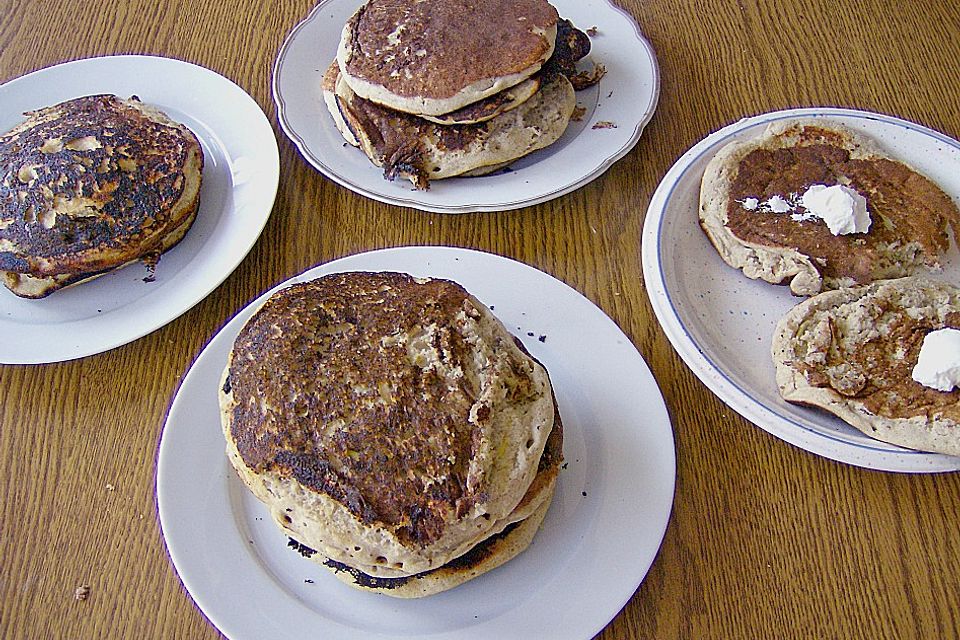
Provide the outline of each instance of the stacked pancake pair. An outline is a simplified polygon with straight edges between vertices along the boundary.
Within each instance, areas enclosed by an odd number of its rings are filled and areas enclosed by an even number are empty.
[[[788,283],[793,294],[813,296],[790,311],[777,325],[771,348],[780,392],[787,401],[822,407],[873,438],[911,448],[960,455],[960,390],[942,391],[919,384],[911,375],[925,336],[935,330],[960,327],[960,288],[917,273],[940,269],[940,259],[950,246],[950,230],[960,223],[958,206],[931,180],[883,151],[875,141],[839,123],[824,119],[804,119],[773,124],[759,136],[729,144],[712,159],[703,175],[700,205],[700,224],[724,260],[750,277],[774,283]],[[868,232],[834,235],[825,223],[805,216],[797,196],[814,184],[851,188],[865,198],[871,222]],[[759,204],[777,200],[781,213]]]
[[[417,279],[399,273],[343,273],[292,286],[275,293],[251,317],[237,336],[224,373],[220,397],[228,457],[250,490],[269,507],[277,524],[302,552],[353,586],[399,597],[420,597],[448,589],[498,566],[527,548],[549,507],[562,458],[562,429],[547,373],[481,302],[451,281]]]
[[[566,129],[577,104],[570,76],[583,87],[600,78],[578,76],[573,65],[590,51],[589,38],[568,21],[560,19],[555,8],[544,0],[368,0],[345,24],[336,61],[329,67],[322,80],[325,102],[340,132],[350,144],[360,147],[374,164],[383,168],[386,178],[408,178],[417,188],[427,189],[431,179],[488,174],[556,141]]]
[[[58,289],[88,280],[138,260],[154,265],[162,253],[180,241],[194,221],[198,207],[204,155],[197,137],[186,127],[134,97],[126,100],[108,94],[77,98],[26,114],[28,119],[0,137],[0,273],[6,286],[19,297],[42,298]]]

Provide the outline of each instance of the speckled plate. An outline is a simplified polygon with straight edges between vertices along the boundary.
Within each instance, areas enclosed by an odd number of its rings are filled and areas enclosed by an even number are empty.
[[[598,84],[577,93],[577,102],[585,114],[569,126],[559,141],[513,163],[509,170],[478,178],[453,178],[434,181],[428,191],[416,191],[407,180],[386,181],[380,168],[375,167],[360,150],[346,144],[333,122],[322,99],[321,78],[328,65],[334,60],[343,25],[363,0],[322,0],[288,35],[277,56],[273,78],[273,94],[277,107],[279,124],[311,165],[335,182],[359,194],[386,203],[442,213],[458,213],[515,209],[557,198],[596,179],[634,147],[655,110],[659,96],[659,70],[653,48],[641,32],[633,17],[607,0],[553,0],[559,12],[582,30],[591,30],[592,50],[587,59],[605,65],[608,74]]]
[[[770,349],[773,330],[780,317],[801,300],[791,295],[788,288],[751,280],[724,263],[698,225],[699,186],[706,165],[718,150],[729,143],[758,133],[771,122],[796,117],[820,117],[833,119],[873,137],[887,150],[939,183],[954,200],[960,200],[960,142],[935,131],[895,117],[853,110],[820,108],[780,111],[744,119],[715,132],[691,148],[670,169],[656,191],[649,206],[642,237],[642,260],[646,286],[655,312],[671,343],[694,373],[729,406],[756,425],[787,442],[827,458],[873,469],[907,472],[940,472],[960,469],[960,458],[905,449],[874,440],[825,411],[792,405],[782,400],[776,386]],[[947,257],[943,279],[960,283],[960,258],[955,245]]]

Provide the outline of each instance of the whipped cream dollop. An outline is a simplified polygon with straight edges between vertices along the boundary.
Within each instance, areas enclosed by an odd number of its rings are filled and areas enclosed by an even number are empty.
[[[739,202],[744,209],[766,213],[791,214],[791,218],[800,222],[817,219],[821,220],[826,224],[833,235],[843,235],[868,232],[871,224],[866,199],[856,190],[844,185],[833,185],[813,184],[801,195],[791,193],[786,196],[775,195],[762,202],[757,198],[751,197],[745,198]]]
[[[833,235],[841,235],[857,233],[866,233],[870,229],[871,219],[867,210],[867,203],[865,198],[855,190],[843,185],[835,185],[829,186],[816,184],[810,186],[800,198],[799,203],[809,214],[823,220],[827,225]]]
[[[948,328],[931,331],[924,338],[920,351],[918,361],[912,372],[913,380],[925,386],[941,391],[950,391],[956,386],[960,386],[960,330]]]

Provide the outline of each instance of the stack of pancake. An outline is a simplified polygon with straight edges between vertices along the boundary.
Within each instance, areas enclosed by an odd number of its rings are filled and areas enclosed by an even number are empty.
[[[454,587],[514,557],[529,545],[550,504],[562,457],[562,429],[547,372],[483,305],[453,281],[416,279],[400,273],[343,273],[292,286],[273,294],[242,328],[231,351],[219,396],[229,459],[251,491],[270,508],[276,522],[301,550],[350,585],[399,597],[420,597]]]
[[[97,277],[139,259],[154,267],[161,254],[179,242],[193,223],[198,209],[203,163],[202,147],[193,132],[135,97],[126,100],[109,94],[81,97],[26,114],[28,119],[0,137],[0,276],[11,291],[21,297],[42,298],[61,288]]]
[[[560,19],[555,8],[543,0],[368,0],[345,24],[336,60],[323,76],[323,92],[328,109],[347,142],[362,149],[374,164],[383,168],[386,178],[406,177],[418,188],[427,189],[431,180],[455,176],[488,174],[556,141],[565,130],[576,107],[572,77],[584,85],[599,80],[599,73],[587,79],[577,75],[573,65],[590,51],[589,38],[568,21]]]

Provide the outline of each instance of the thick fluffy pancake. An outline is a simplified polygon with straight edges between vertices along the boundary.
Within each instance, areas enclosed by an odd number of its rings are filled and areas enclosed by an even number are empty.
[[[404,274],[349,273],[332,275],[276,292],[251,318],[238,335],[225,374],[220,398],[230,459],[253,492],[276,512],[290,514],[292,530],[300,521],[310,523],[300,541],[335,561],[410,575],[441,566],[469,549],[516,509],[533,482],[555,416],[547,372],[517,347],[512,337],[490,312],[455,283],[441,280],[418,280]]]
[[[0,137],[0,216],[0,270],[9,289],[24,297],[43,297],[56,289],[100,274],[141,258],[154,259],[184,236],[198,208],[203,158],[199,142],[190,130],[136,99],[124,100],[111,95],[82,97],[27,114],[28,120]]]
[[[922,385],[912,379],[912,371],[917,362],[923,339],[929,332],[947,327],[960,328],[960,288],[921,276],[875,282],[870,285],[824,292],[795,307],[779,322],[774,335],[772,348],[777,382],[783,397],[792,402],[822,407],[874,438],[909,448],[960,455],[960,391],[943,392]]]
[[[391,179],[400,176],[408,179],[419,188],[426,189],[430,180],[452,177],[492,165],[503,165],[555,142],[565,131],[575,107],[576,100],[572,86],[564,76],[558,74],[545,81],[540,90],[517,107],[484,122],[466,125],[441,125],[383,107],[355,95],[341,78],[336,87],[337,111],[331,112],[338,127],[342,122],[349,129],[344,138],[353,137],[374,164],[384,168],[385,176]]]
[[[960,219],[956,205],[938,186],[903,163],[888,157],[873,141],[839,123],[818,119],[774,123],[756,139],[735,142],[722,149],[707,166],[701,186],[700,223],[724,260],[748,276],[776,283],[788,281],[795,295],[812,295],[824,288],[830,289],[911,274],[921,267],[938,268],[940,255],[949,247],[948,228]],[[762,202],[776,195],[791,201],[813,184],[850,186],[865,198],[872,222],[869,232],[834,236],[821,220],[796,221],[789,215],[747,210],[742,204],[750,197]]]
[[[344,26],[337,57],[341,71],[354,92],[360,96],[399,111],[436,116],[453,111],[519,83],[537,72],[553,51],[558,19],[557,10],[545,0],[368,0]]]

